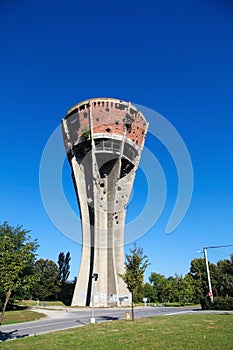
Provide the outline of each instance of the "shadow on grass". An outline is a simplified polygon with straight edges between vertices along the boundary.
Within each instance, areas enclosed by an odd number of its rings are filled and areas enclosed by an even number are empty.
[[[119,317],[104,316],[98,316],[97,318],[101,320],[107,320],[105,321],[112,320],[119,320]]]
[[[13,339],[22,338],[26,337],[30,334],[21,335],[17,334],[18,330],[16,328],[16,330],[8,332],[1,332],[0,330],[0,342]]]

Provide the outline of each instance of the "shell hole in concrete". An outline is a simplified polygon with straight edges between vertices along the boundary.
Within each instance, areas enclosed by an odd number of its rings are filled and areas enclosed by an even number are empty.
[[[118,224],[118,221],[116,221],[116,224]]]
[[[118,219],[118,215],[117,216],[116,214],[115,219]]]

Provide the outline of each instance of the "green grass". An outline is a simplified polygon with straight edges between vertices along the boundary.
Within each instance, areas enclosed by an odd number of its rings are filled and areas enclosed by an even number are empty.
[[[8,311],[6,312],[3,321],[2,325],[17,323],[26,322],[36,320],[46,316],[45,315],[45,314],[40,313],[31,311],[24,309],[26,310]]]
[[[133,322],[124,320],[108,322],[99,324],[92,324],[84,327],[26,338],[1,343],[2,349],[19,349],[32,350],[44,349],[48,350],[52,349],[61,350],[66,349],[73,350],[91,349],[100,350],[106,349],[115,350],[136,349],[183,350],[191,349],[200,350],[233,350],[233,315],[223,314],[197,314],[195,315],[180,315],[137,319]]]
[[[36,301],[34,300],[21,300],[16,303],[19,305],[30,307],[35,307],[36,305]],[[45,301],[47,307],[48,306],[61,306],[65,307],[64,303],[60,301]],[[39,301],[39,307],[43,307],[44,303],[44,301]]]

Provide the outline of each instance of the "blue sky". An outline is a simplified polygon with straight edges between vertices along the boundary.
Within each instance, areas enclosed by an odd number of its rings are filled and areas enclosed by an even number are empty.
[[[115,97],[148,107],[158,112],[170,121],[182,137],[189,151],[194,170],[194,188],[189,210],[180,225],[169,235],[165,233],[165,228],[175,202],[177,191],[177,176],[174,164],[166,149],[158,142],[149,136],[145,145],[152,150],[162,166],[167,182],[167,196],[164,210],[154,227],[137,241],[151,261],[146,277],[153,271],[169,276],[188,272],[191,259],[201,256],[195,252],[206,246],[233,244],[232,236],[233,220],[233,166],[232,159],[233,139],[232,135],[233,99],[233,7],[230,1],[143,1],[98,1],[79,2],[74,0],[26,1],[4,0],[0,4],[1,54],[0,59],[1,78],[0,83],[0,114],[1,118],[0,139],[1,164],[0,171],[0,222],[7,221],[12,225],[21,224],[40,242],[39,257],[56,260],[60,251],[71,251],[71,278],[77,274],[82,247],[59,232],[50,220],[42,204],[39,186],[39,169],[42,153],[48,139],[70,107],[87,98],[102,96]],[[135,180],[134,197],[128,208],[128,221],[140,211],[145,197],[144,187],[145,177],[140,169]],[[65,161],[63,172],[64,189],[71,206],[78,211],[68,165]],[[209,260],[213,262],[229,256],[233,249],[223,248],[209,251]],[[132,244],[126,246],[127,253]]]

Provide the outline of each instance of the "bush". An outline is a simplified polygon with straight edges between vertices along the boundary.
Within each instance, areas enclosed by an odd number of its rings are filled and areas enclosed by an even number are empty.
[[[205,297],[207,298],[202,298],[200,302],[203,310],[233,310],[233,297],[225,297],[227,298],[220,297],[216,297],[215,296],[214,301],[212,304],[209,297]]]

